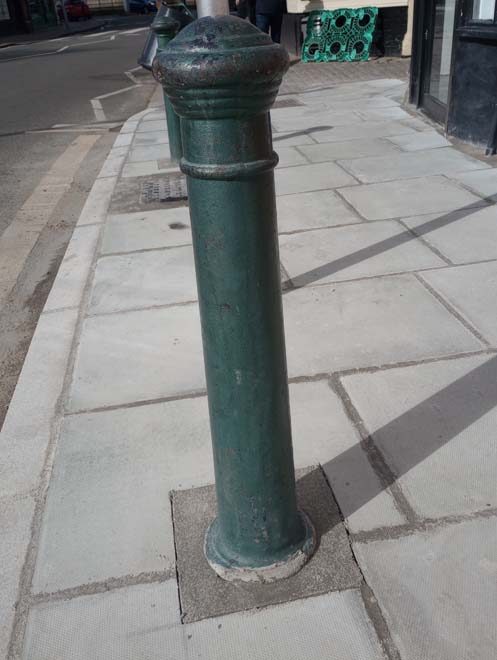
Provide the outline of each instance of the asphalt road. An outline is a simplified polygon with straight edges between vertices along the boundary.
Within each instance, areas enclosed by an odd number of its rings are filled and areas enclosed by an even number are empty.
[[[75,224],[93,182],[123,122],[131,115],[145,108],[155,88],[150,74],[136,66],[152,17],[113,17],[102,31],[0,49],[0,77],[2,84],[0,111],[0,280],[0,427],[20,370],[33,332]],[[43,191],[43,178],[74,155],[78,163],[66,192],[55,199],[53,207],[45,207],[46,221],[36,217],[37,235],[24,219],[26,205],[36,207]]]

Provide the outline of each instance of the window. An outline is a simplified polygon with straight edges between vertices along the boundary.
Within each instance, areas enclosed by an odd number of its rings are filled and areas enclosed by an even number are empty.
[[[7,3],[7,0],[0,0],[0,21],[9,20],[11,19]]]
[[[495,17],[496,9],[496,0],[474,0],[472,16],[472,21],[494,21]]]

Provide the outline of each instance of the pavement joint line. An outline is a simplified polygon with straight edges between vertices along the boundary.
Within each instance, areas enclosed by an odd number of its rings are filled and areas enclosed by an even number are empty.
[[[453,305],[445,298],[430,284],[421,275],[416,273],[414,276],[439,303],[445,307],[447,311],[453,315],[456,319],[482,343],[489,349],[492,345],[477,328],[458,311],[454,305]]]
[[[42,315],[46,316],[51,314],[64,312],[69,311],[73,311],[78,309],[78,305],[75,305],[71,306],[67,306],[55,308],[53,308],[46,310],[42,311]]]
[[[419,533],[424,533],[434,531],[440,528],[480,519],[497,518],[497,507],[490,507],[486,509],[482,509],[469,513],[448,515],[437,518],[420,518],[413,524],[396,525],[379,527],[371,530],[355,532],[351,532],[352,543],[367,543],[394,540]]]
[[[428,238],[425,238],[426,235],[422,233],[418,234],[414,228],[409,227],[406,223],[401,220],[398,220],[399,224],[404,227],[405,231],[411,235],[412,235],[413,239],[418,240],[428,249],[432,252],[448,266],[452,266],[455,264],[439,250],[435,247],[429,242]],[[425,270],[423,269],[417,269],[420,270]]]
[[[365,423],[351,399],[339,376],[332,375],[328,381],[330,388],[340,399],[347,417],[358,432],[360,439],[360,445],[365,453],[372,469],[386,492],[391,494],[395,507],[410,524],[417,523],[418,517],[398,482],[398,477],[390,467],[382,452],[377,446]]]
[[[182,244],[166,246],[147,248],[142,248],[134,250],[128,251],[104,252],[99,254],[99,259],[102,259],[110,257],[129,256],[134,254],[138,254],[156,252],[165,252],[179,248],[192,247],[192,242]],[[118,224],[123,221],[118,220],[117,222]]]
[[[169,495],[170,512],[173,534],[172,533],[174,552],[174,571],[176,583],[176,587],[181,624],[184,624],[184,608],[181,595],[179,567],[178,557],[177,538],[176,521],[174,513],[174,509],[172,492],[170,490]]]
[[[372,624],[383,651],[388,660],[402,660],[400,653],[395,644],[376,597],[372,589],[367,582],[355,555],[353,546],[351,550],[355,560],[363,576],[363,580],[360,591],[366,612]]]
[[[88,583],[53,592],[42,592],[31,594],[29,598],[29,605],[32,606],[47,603],[72,600],[76,598],[104,593],[142,584],[148,584],[164,582],[169,579],[173,579],[175,575],[175,569],[160,571],[144,572],[134,575],[132,574],[120,577],[112,577],[102,581]]]
[[[198,304],[198,299],[192,300],[171,303],[152,305],[127,309],[120,309],[104,312],[95,312],[87,311],[86,318],[106,317],[121,314],[127,314],[139,311],[150,310],[157,310],[196,305]]]

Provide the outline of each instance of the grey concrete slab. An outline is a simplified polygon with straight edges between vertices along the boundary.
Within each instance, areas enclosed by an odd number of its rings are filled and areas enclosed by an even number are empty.
[[[139,133],[135,134],[133,142],[134,146],[142,146],[151,145],[168,144],[169,141],[167,132],[162,130],[153,132]]]
[[[453,262],[461,264],[482,260],[497,258],[497,211],[494,205],[489,207],[467,209],[463,211],[455,211],[442,217],[438,214],[411,217],[403,220],[407,225],[423,236],[424,240],[437,249]]]
[[[458,321],[410,274],[289,291],[284,296],[286,340],[290,376],[301,376],[359,367],[368,367],[453,354],[463,351],[479,350],[483,345]]]
[[[339,160],[339,164],[361,181],[365,183],[372,183],[391,180],[441,174],[449,175],[457,172],[483,169],[486,164],[451,148],[441,148],[417,152],[401,153],[397,155],[367,157],[362,159]]]
[[[58,271],[57,275],[45,305],[44,311],[51,311],[66,307],[79,306],[82,299],[84,288],[86,284],[101,231],[101,225],[76,227],[74,231]]]
[[[439,274],[434,272],[427,273],[425,279],[466,317],[483,335],[493,346],[497,345],[497,308],[495,304],[497,288],[497,262],[490,262],[451,268]]]
[[[325,130],[314,131],[312,135],[317,142],[340,142],[357,139],[369,139],[396,135],[414,133],[414,128],[397,121],[370,122],[362,121],[349,126],[335,126],[331,120],[333,127]]]
[[[439,362],[371,374],[353,375],[343,378],[343,384],[377,445],[381,450],[413,508],[420,516],[432,518],[450,515],[467,514],[497,506],[497,491],[495,487],[495,474],[497,467],[497,450],[491,430],[497,421],[497,359],[491,355]]]
[[[488,169],[472,172],[459,173],[452,175],[452,177],[478,194],[482,196],[491,198],[495,201],[497,201],[497,168],[493,167],[492,169]]]
[[[365,611],[359,592],[354,589],[343,592],[329,594],[249,613],[242,613],[200,622],[184,626],[188,657],[209,660],[266,660],[313,660],[320,657],[329,660],[383,660],[383,655],[374,631]]]
[[[472,205],[481,205],[481,199],[441,176],[407,179],[341,189],[340,194],[363,216],[369,220],[376,220],[439,212],[444,213]]]
[[[198,308],[196,304],[170,308],[142,310],[88,318],[84,323],[76,361],[68,408],[72,411],[112,405],[118,405],[194,391],[205,388],[205,380]]]
[[[136,130],[138,133],[151,132],[167,132],[167,127],[165,117],[163,119],[150,121],[144,121],[140,122]]]
[[[353,177],[336,164],[331,163],[324,168],[319,164],[303,165],[290,168],[277,169],[275,172],[275,178],[276,194],[281,195],[304,192],[326,189],[343,186],[353,185],[357,182]]]
[[[276,604],[333,591],[341,591],[359,586],[362,578],[352,555],[347,535],[331,493],[320,468],[311,468],[298,474],[297,484],[299,505],[312,519],[320,538],[320,543],[313,557],[296,575],[272,584],[270,588],[260,583],[231,583],[220,579],[207,563],[203,553],[204,536],[208,526],[216,515],[216,503],[215,490],[213,486],[172,493],[172,501],[180,597],[184,622],[192,622],[211,617]]]
[[[76,309],[41,315],[26,358],[0,434],[0,497],[32,492],[38,486],[52,432],[53,420],[62,391],[78,313]]]
[[[398,106],[370,109],[366,106],[365,108],[359,108],[356,113],[366,121],[374,121],[397,120],[409,119],[411,115],[410,115],[404,110]]]
[[[149,660],[187,660],[184,650],[182,627],[179,621],[176,580],[169,580],[162,583],[137,585],[64,601],[57,601],[37,605],[30,610],[22,660],[54,660],[59,657],[68,660]]]
[[[174,208],[119,214],[109,216],[104,232],[101,249],[102,254],[121,252],[130,252],[147,249],[178,246],[191,244],[190,218],[188,206]]]
[[[197,297],[197,291],[192,246],[174,248],[134,253],[124,255],[101,257],[97,264],[89,308],[90,313],[105,313],[144,308],[153,306],[195,301]]]
[[[291,166],[299,165],[308,164],[308,160],[294,147],[290,146],[285,147],[283,146],[276,145],[275,149],[279,157],[279,161],[278,168],[293,167]]]
[[[135,145],[129,152],[127,160],[129,162],[135,162],[148,161],[154,159],[170,159],[171,156],[168,144],[149,144],[142,146]]]
[[[314,144],[311,134],[307,134],[305,130],[301,131],[292,131],[284,133],[278,133],[273,136],[273,147],[278,152],[281,147],[299,146],[300,145]]]
[[[0,590],[0,657],[7,658],[9,644],[19,593],[20,579],[28,547],[31,537],[31,528],[35,506],[35,501],[30,497],[9,497],[0,499],[0,582],[2,586]]]
[[[365,223],[342,227],[312,231],[280,237],[280,258],[294,285],[301,286],[315,283],[316,279],[321,283],[326,283],[398,272],[404,272],[445,265],[445,263],[420,241],[413,238],[400,223],[392,220],[372,223]]]
[[[361,158],[376,155],[382,155],[390,153],[395,154],[400,152],[395,146],[384,140],[371,138],[363,140],[350,140],[343,142],[333,142],[302,146],[298,149],[313,163],[318,163],[347,158]]]
[[[418,660],[423,659],[452,660],[456,658],[476,660],[489,660],[494,657],[497,646],[497,627],[494,622],[497,609],[497,529],[495,518],[469,521],[456,525],[449,525],[396,540],[354,545],[362,570],[380,605],[403,660]]]
[[[289,195],[277,196],[278,232],[290,232],[309,229],[360,222],[362,219],[336,194],[330,190],[325,190]]]
[[[123,168],[121,175],[123,179],[147,176],[157,174],[175,172],[179,172],[179,166],[172,161],[165,161],[162,165],[162,161],[158,160],[147,160],[145,161],[126,163]]]
[[[361,121],[356,113],[350,112],[339,113],[327,111],[315,113],[311,115],[304,115],[300,108],[296,108],[291,117],[272,117],[272,125],[274,133],[285,132],[297,130],[311,130],[316,126],[326,126],[329,128],[336,126],[343,126],[356,124]]]
[[[93,185],[90,193],[81,212],[77,225],[79,226],[96,223],[104,223],[113,192],[117,182],[117,177],[108,177],[110,178],[97,179]]]
[[[405,151],[417,151],[443,147],[448,147],[452,144],[435,130],[427,130],[413,134],[394,136],[386,138],[391,142],[400,148]]]

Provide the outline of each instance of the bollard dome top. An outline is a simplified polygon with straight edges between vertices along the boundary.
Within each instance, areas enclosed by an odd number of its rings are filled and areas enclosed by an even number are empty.
[[[162,15],[155,18],[151,25],[151,29],[158,35],[170,36],[171,38],[175,36],[179,30],[181,24],[177,20],[171,17],[166,15]]]
[[[157,58],[158,77],[178,114],[188,118],[214,118],[247,116],[267,112],[273,103],[284,75],[289,65],[289,56],[284,48],[272,42],[271,38],[247,21],[231,16],[204,17],[185,27]]]

